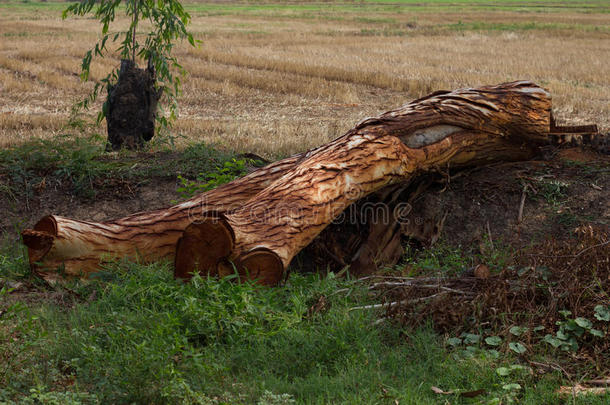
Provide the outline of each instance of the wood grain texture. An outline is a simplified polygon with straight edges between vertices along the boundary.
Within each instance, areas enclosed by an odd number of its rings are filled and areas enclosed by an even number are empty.
[[[515,82],[494,86],[435,93],[377,117],[364,120],[343,136],[304,155],[296,166],[259,193],[256,197],[223,217],[224,225],[232,230],[234,247],[232,253],[226,259],[236,263],[249,252],[263,249],[278,256],[283,266],[280,272],[287,268],[293,257],[310,243],[339,215],[350,205],[387,186],[402,183],[427,171],[449,164],[453,166],[475,165],[489,161],[526,159],[533,155],[533,145],[544,140],[550,126],[551,100],[548,92],[530,82]],[[215,269],[196,269],[216,274]],[[391,237],[386,243],[395,243],[395,238]]]
[[[55,281],[65,276],[72,277],[86,277],[90,274],[99,270],[101,264],[124,257],[138,259],[146,263],[161,259],[174,260],[176,244],[188,225],[199,220],[210,211],[220,212],[231,211],[250,199],[289,169],[293,167],[301,155],[296,155],[289,158],[273,163],[246,176],[169,208],[137,213],[120,219],[100,223],[76,220],[53,215],[42,218],[33,228],[22,231],[23,241],[28,248],[30,264],[35,271],[48,281]]]
[[[531,159],[539,145],[546,142],[550,127],[551,101],[549,93],[531,82],[521,81],[493,86],[437,92],[376,117],[364,120],[344,135],[327,144],[262,168],[245,177],[167,209],[138,214],[106,223],[93,223],[52,216],[44,218],[31,230],[24,231],[24,242],[29,246],[31,264],[46,278],[56,278],[55,268],[63,264],[67,275],[86,276],[108,258],[139,256],[144,262],[166,257],[175,260],[176,276],[188,278],[190,272],[197,271],[213,275],[223,275],[236,270],[243,277],[256,279],[265,284],[277,283],[294,256],[311,242],[349,206],[375,193],[406,183],[440,167],[461,167],[481,165],[493,161]],[[379,229],[368,233],[369,244],[375,239],[387,256],[395,256],[394,249],[384,249],[389,245],[396,246],[395,231]]]

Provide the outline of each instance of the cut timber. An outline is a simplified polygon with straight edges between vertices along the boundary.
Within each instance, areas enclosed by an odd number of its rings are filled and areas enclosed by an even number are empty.
[[[146,263],[161,259],[175,260],[176,244],[187,226],[213,211],[222,212],[237,208],[285,173],[288,169],[293,167],[302,155],[297,155],[292,157],[273,163],[246,176],[195,197],[182,203],[166,209],[137,213],[121,219],[100,223],[80,221],[53,215],[44,217],[35,225],[33,230],[26,229],[22,232],[23,242],[28,248],[30,264],[35,271],[48,281],[55,281],[61,276],[78,277],[85,277],[99,270],[101,264],[124,257],[141,260]]]
[[[316,238],[326,228],[341,232],[346,228],[333,224],[348,206],[368,200],[389,203],[391,216],[389,224],[372,223],[368,215],[360,215],[370,223],[360,224],[363,234],[355,238],[349,257],[335,257],[339,262],[366,267],[374,260],[395,260],[402,229],[395,212],[401,188],[417,186],[418,179],[448,166],[455,168],[482,165],[490,162],[526,160],[534,156],[539,146],[547,143],[551,127],[551,100],[548,92],[532,83],[523,81],[471,89],[437,92],[377,117],[364,120],[346,134],[323,146],[264,167],[242,178],[168,209],[136,214],[126,218],[103,223],[93,223],[52,216],[43,218],[33,229],[23,231],[24,242],[28,247],[32,266],[47,279],[57,278],[56,267],[63,267],[65,275],[86,276],[98,269],[105,260],[128,256],[150,261],[162,258],[175,259],[175,276],[186,279],[194,271],[221,276],[237,272],[241,277],[255,279],[265,284],[275,284],[280,280],[293,257]],[[332,256],[333,246],[325,246]],[[339,256],[344,256],[346,249],[340,249]]]
[[[377,117],[363,121],[343,136],[305,154],[293,168],[239,208],[222,216],[211,216],[202,220],[208,229],[223,229],[212,237],[208,235],[200,243],[196,232],[186,232],[176,252],[176,276],[196,271],[219,276],[222,262],[234,263],[239,273],[245,275],[249,269],[242,262],[252,251],[260,252],[247,263],[254,268],[267,267],[267,273],[277,275],[260,281],[279,280],[294,256],[308,245],[350,205],[382,189],[407,182],[422,174],[447,165],[458,167],[483,164],[490,161],[528,159],[534,155],[536,145],[547,140],[550,127],[551,105],[549,93],[529,82],[516,82],[502,85],[435,93]],[[198,266],[191,260],[183,260],[182,256],[193,256],[192,250],[181,246],[201,246],[199,261],[206,266]],[[219,257],[212,253],[221,250],[214,245],[234,247],[229,255]],[[395,236],[373,235],[382,242],[396,244]]]

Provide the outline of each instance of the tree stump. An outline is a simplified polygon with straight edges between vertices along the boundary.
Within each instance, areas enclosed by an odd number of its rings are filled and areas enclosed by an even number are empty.
[[[117,150],[123,147],[131,149],[139,149],[154,136],[158,101],[162,92],[154,87],[156,81],[154,67],[149,63],[148,69],[139,69],[133,61],[123,59],[121,63],[117,84],[109,88],[106,110],[106,115],[108,135],[108,149]]]
[[[263,284],[278,284],[295,255],[307,247],[309,253],[362,273],[374,270],[379,263],[395,263],[401,254],[400,235],[417,232],[404,219],[410,197],[417,195],[431,174],[450,166],[454,169],[483,165],[491,162],[528,160],[535,156],[540,146],[548,144],[551,131],[551,99],[547,91],[526,80],[493,86],[437,92],[374,118],[366,119],[344,135],[325,145],[266,166],[244,177],[170,208],[143,213],[104,223],[93,223],[52,216],[45,217],[31,230],[23,231],[23,240],[28,247],[31,266],[46,279],[58,279],[57,267],[63,267],[64,275],[84,277],[97,270],[104,261],[118,257],[138,257],[145,262],[164,258],[174,260],[176,277],[188,279],[194,271],[217,277],[238,272],[241,279],[254,279]]]

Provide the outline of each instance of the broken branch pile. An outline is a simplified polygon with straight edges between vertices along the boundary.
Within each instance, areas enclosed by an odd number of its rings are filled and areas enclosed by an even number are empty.
[[[610,322],[595,319],[595,307],[602,306],[610,308],[608,297],[610,289],[610,241],[607,227],[586,225],[576,228],[574,238],[563,241],[550,240],[540,245],[517,252],[514,258],[514,264],[496,274],[466,270],[463,274],[453,277],[440,274],[435,277],[406,277],[391,275],[370,276],[363,279],[377,296],[380,303],[367,306],[355,307],[354,310],[381,310],[385,312],[382,319],[394,319],[406,325],[416,326],[430,322],[437,331],[458,337],[462,332],[478,333],[482,330],[490,330],[502,335],[509,326],[519,325],[526,328],[519,340],[527,344],[539,342],[545,335],[556,333],[558,321],[566,321],[559,315],[563,311],[571,311],[571,318],[583,317],[592,321],[594,326],[606,336],[600,337],[588,334],[582,336],[581,355],[587,354],[584,358],[594,359],[596,364],[606,364],[610,373],[610,341],[607,337],[610,332]]]

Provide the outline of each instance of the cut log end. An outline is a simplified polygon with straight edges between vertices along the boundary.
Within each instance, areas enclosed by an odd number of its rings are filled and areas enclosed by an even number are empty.
[[[34,227],[34,229],[27,229],[21,232],[24,245],[26,245],[28,249],[29,262],[32,265],[42,259],[51,248],[54,240],[57,234],[57,226],[56,222],[52,216],[46,216],[39,221]]]
[[[266,248],[254,249],[242,255],[233,261],[229,260],[231,253],[234,249],[235,237],[230,226],[222,215],[213,214],[206,216],[203,220],[193,223],[186,228],[182,237],[177,243],[174,276],[187,281],[196,273],[207,276],[216,277],[223,277],[232,274],[238,274],[240,280],[253,280],[262,285],[278,285],[285,270],[281,260],[277,254]]]
[[[261,248],[250,251],[238,259],[238,269],[241,278],[253,280],[262,285],[277,285],[281,281],[284,271],[284,267],[281,260],[277,254],[270,250],[265,248]]]
[[[47,233],[28,229],[23,231],[22,234],[23,243],[27,246],[28,250],[29,258],[31,264],[38,261],[49,251],[52,246],[54,238],[53,236]]]
[[[182,236],[177,243],[175,262],[174,277],[189,280],[194,272],[204,275],[215,276],[219,276],[219,264],[229,256],[234,247],[234,236],[230,227],[222,217],[216,214],[209,214],[200,221],[193,223],[186,228]]]

